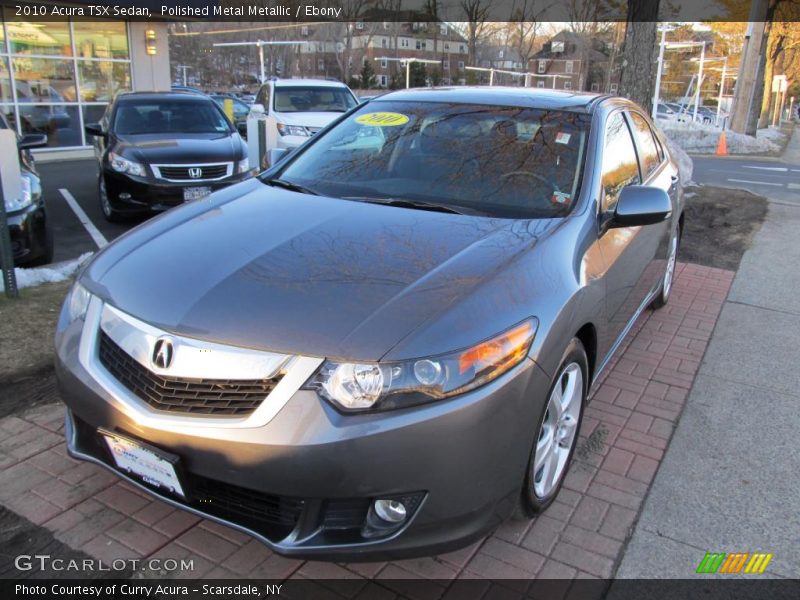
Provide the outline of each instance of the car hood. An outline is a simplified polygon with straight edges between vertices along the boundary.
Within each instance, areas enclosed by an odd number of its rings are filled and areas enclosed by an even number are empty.
[[[293,193],[250,180],[211,196],[211,206],[200,208],[201,201],[177,209],[130,233],[106,249],[89,267],[84,278],[89,289],[126,313],[176,334],[240,346],[289,353],[376,361],[420,325],[440,313],[504,268],[505,264],[535,243],[551,221],[522,222],[407,209]]]
[[[288,125],[295,125],[311,127],[324,127],[343,114],[340,112],[294,112],[290,113],[277,113],[276,118],[279,122]]]
[[[177,137],[168,137],[164,134],[146,134],[118,137],[118,143],[113,150],[129,159],[150,164],[212,163],[239,160],[243,157],[243,144],[239,135],[231,133],[210,133],[206,134],[181,134]]]

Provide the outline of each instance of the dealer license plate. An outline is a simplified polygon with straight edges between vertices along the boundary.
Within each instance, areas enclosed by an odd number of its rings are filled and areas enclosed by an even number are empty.
[[[206,186],[204,187],[191,187],[183,188],[183,195],[184,201],[190,201],[202,199],[211,193],[211,188]]]
[[[186,498],[175,468],[177,457],[169,458],[162,455],[157,451],[128,438],[107,432],[101,431],[103,437],[110,450],[117,467],[129,474],[156,488]]]

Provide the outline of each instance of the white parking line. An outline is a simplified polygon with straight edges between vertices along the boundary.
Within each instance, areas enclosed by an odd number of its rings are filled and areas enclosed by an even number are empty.
[[[794,183],[787,183],[788,189],[796,189],[794,190],[800,189],[800,184]]]
[[[729,178],[726,180],[732,182],[745,183],[759,185],[765,185],[783,187],[783,183],[775,183],[760,181],[745,180],[739,179]]]
[[[789,168],[783,167],[773,167],[755,166],[743,165],[743,168],[754,169],[773,171],[787,172]]]
[[[92,222],[69,191],[63,188],[59,188],[59,191],[85,228],[100,250],[107,245],[108,241]]]

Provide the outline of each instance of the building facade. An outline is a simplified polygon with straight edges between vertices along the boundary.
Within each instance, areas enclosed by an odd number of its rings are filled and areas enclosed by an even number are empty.
[[[531,74],[531,86],[580,91],[604,92],[614,94],[618,91],[618,70],[611,68],[611,42],[597,38],[566,31],[561,31],[544,44],[541,50],[531,59],[528,70]]]
[[[0,12],[0,109],[20,134],[45,132],[48,136],[48,149],[81,148],[89,145],[84,132],[84,124],[98,121],[110,100],[119,91],[137,89],[170,89],[168,44],[166,26],[162,23],[144,22],[67,20],[60,22],[18,21]],[[10,7],[0,7],[0,11],[10,11]]]

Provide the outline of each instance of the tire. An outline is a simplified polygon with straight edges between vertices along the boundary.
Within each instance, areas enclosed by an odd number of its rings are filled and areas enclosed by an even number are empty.
[[[45,224],[46,229],[45,238],[45,253],[34,260],[31,261],[28,266],[34,267],[47,265],[53,262],[54,252],[54,235],[52,229]]]
[[[682,230],[679,225],[672,233],[668,247],[667,263],[658,294],[651,304],[651,307],[656,310],[662,308],[668,303],[673,286],[674,280],[674,272],[677,258],[677,254],[680,247],[680,242]]]
[[[124,219],[121,213],[113,208],[108,197],[104,175],[100,174],[98,178],[98,198],[101,210],[105,219],[109,222],[114,223],[121,223]]]
[[[585,350],[580,340],[573,338],[565,350],[556,375],[551,382],[546,401],[539,419],[521,494],[519,513],[532,517],[544,511],[556,498],[571,464],[577,443],[588,391],[588,362]],[[558,402],[557,389],[561,389],[561,418],[553,412],[554,403]],[[551,455],[550,461],[543,459],[542,451]],[[555,450],[555,454],[547,453],[547,448]],[[564,391],[570,394],[569,399],[563,396]],[[549,436],[550,444],[545,441]],[[548,472],[552,474],[546,479]],[[548,464],[553,470],[548,470]]]

